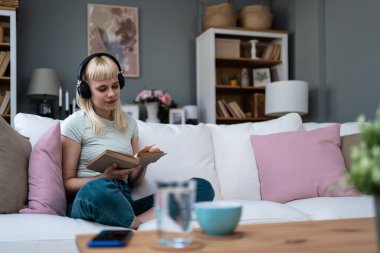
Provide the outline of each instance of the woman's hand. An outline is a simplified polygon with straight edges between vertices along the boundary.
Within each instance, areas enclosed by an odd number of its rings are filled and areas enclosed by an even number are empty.
[[[132,168],[119,168],[118,169],[117,164],[112,164],[112,165],[106,168],[105,170],[101,175],[101,177],[112,179],[122,180],[126,178],[132,173],[141,168],[141,165],[136,166]]]

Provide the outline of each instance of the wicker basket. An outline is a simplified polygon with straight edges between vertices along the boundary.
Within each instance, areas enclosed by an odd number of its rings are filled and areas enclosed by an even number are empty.
[[[236,26],[237,18],[236,14],[231,3],[223,3],[221,4],[210,6],[205,8],[205,10],[203,18],[203,29],[206,29],[210,27]]]
[[[16,9],[18,8],[19,2],[18,0],[0,0],[0,10],[3,7],[7,8]]]
[[[262,5],[249,5],[251,6],[246,6],[241,9],[239,17],[240,21],[240,25],[243,27],[256,30],[263,30],[270,29],[272,24],[272,19],[273,17],[270,11],[269,7]]]

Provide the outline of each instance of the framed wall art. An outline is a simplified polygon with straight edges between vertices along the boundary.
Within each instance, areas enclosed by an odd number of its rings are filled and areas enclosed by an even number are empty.
[[[170,109],[169,112],[169,124],[185,124],[185,110],[182,108],[176,108],[174,109]]]
[[[264,87],[271,82],[271,79],[270,72],[269,68],[261,68],[259,69],[253,69],[253,85],[256,87]]]
[[[88,54],[100,52],[105,52],[114,56],[119,62],[123,71],[123,75],[127,77],[139,77],[140,73],[139,66],[139,37],[138,14],[138,8],[136,7],[119,6],[111,5],[89,4],[87,6],[87,20]]]
[[[139,119],[139,106],[136,104],[123,104],[125,105],[121,105],[122,112],[123,111],[125,112],[137,120]]]

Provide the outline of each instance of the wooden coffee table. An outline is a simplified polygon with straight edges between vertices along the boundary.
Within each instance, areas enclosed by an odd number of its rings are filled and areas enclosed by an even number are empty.
[[[376,238],[375,218],[362,218],[360,219],[347,219],[318,221],[296,222],[269,224],[261,224],[239,225],[234,235],[223,237],[211,237],[203,235],[199,230],[193,231],[194,247],[187,249],[174,249],[161,248],[156,244],[157,236],[155,231],[137,231],[127,247],[123,248],[101,249],[87,248],[87,242],[95,235],[78,235],[76,238],[77,245],[81,253],[95,253],[99,252],[116,253],[126,253],[130,252],[137,253],[146,253],[175,251],[198,252],[210,253],[215,252],[222,253],[226,252],[245,253],[260,252],[293,253],[299,252],[306,253],[325,253],[329,252],[334,253],[376,253],[377,249]]]

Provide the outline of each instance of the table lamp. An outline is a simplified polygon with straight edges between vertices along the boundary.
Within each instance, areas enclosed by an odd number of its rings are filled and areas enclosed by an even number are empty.
[[[27,93],[30,97],[43,100],[42,102],[37,104],[37,114],[41,116],[49,117],[54,118],[54,113],[53,106],[47,101],[53,99],[59,95],[60,80],[58,74],[55,70],[46,68],[38,68],[33,71],[29,86],[28,93]]]
[[[279,81],[271,83],[266,86],[265,105],[265,115],[270,116],[281,116],[293,112],[299,113],[300,115],[304,115],[308,113],[308,83],[304,81],[294,80],[288,80],[284,81]]]
[[[187,105],[182,108],[185,110],[186,122],[186,124],[190,124],[194,125],[198,124],[198,109],[196,105]]]

